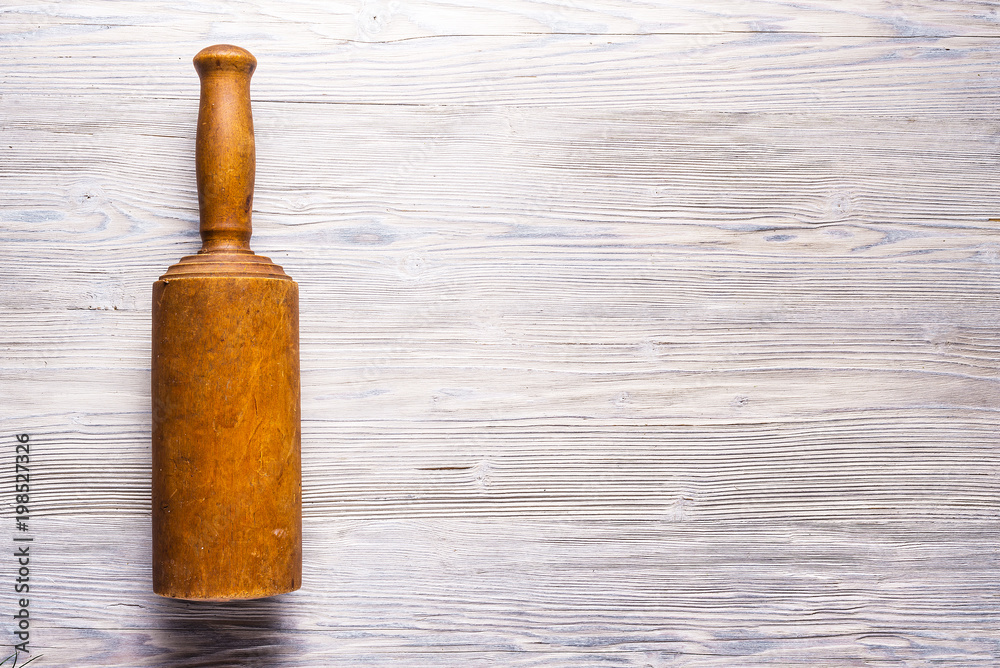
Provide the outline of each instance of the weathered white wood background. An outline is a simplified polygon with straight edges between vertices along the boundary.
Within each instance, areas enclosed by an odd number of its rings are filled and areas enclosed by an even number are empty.
[[[1000,2],[912,0],[678,1],[575,0],[0,3],[0,498],[5,536],[13,532],[13,436],[32,436],[32,656],[36,666],[538,666],[546,667],[995,666],[1000,662],[1000,335],[1000,123]],[[198,82],[190,57],[219,41],[244,45],[260,60],[252,85],[258,149],[255,249],[283,265],[301,287],[305,543],[304,587],[297,593],[263,601],[211,606],[159,599],[149,591],[149,357],[150,285],[169,264],[198,248],[193,158]],[[15,558],[0,544],[0,643],[13,644]]]

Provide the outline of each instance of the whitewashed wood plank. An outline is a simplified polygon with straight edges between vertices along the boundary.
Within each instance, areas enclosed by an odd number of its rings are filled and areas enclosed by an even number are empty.
[[[783,226],[896,223],[914,227],[944,220],[988,229],[998,203],[989,185],[997,169],[989,157],[994,140],[988,98],[978,99],[944,119],[915,116],[886,117],[887,109],[877,101],[856,100],[854,115],[679,113],[646,110],[532,109],[513,108],[424,110],[256,103],[260,181],[255,201],[259,223],[329,224],[333,215],[358,227],[371,218],[435,218],[438,230],[474,224],[529,224],[518,217],[574,224],[579,237],[618,231],[583,227],[597,223],[692,220],[706,223],[755,225],[770,233]],[[121,231],[161,217],[189,225],[197,220],[192,161],[196,102],[137,99],[80,102],[77,115],[68,116],[58,98],[3,98],[3,113],[13,119],[4,130],[9,152],[2,176],[12,198],[8,206],[28,208],[22,215],[31,230],[56,229],[63,219],[79,233],[98,225],[114,224]],[[878,236],[858,239],[843,233],[843,248],[879,249]],[[395,240],[362,237],[327,240],[373,246]],[[805,243],[835,242],[838,235],[812,235]],[[767,256],[779,250],[774,243],[753,245]],[[4,214],[11,224],[19,221],[14,211]],[[30,191],[36,201],[22,199]]]
[[[852,323],[850,329],[835,323],[800,321],[752,322],[752,313],[730,314],[727,319],[698,317],[694,311],[633,324],[622,318],[604,321],[598,328],[585,315],[551,314],[542,316],[508,310],[502,314],[502,325],[485,321],[456,322],[454,311],[416,330],[407,320],[408,312],[374,311],[364,323],[363,331],[329,326],[315,313],[302,331],[304,356],[310,368],[355,374],[367,368],[369,375],[384,367],[436,367],[435,351],[447,345],[452,360],[474,368],[496,368],[518,360],[514,367],[547,372],[606,374],[679,373],[700,371],[709,360],[717,373],[777,371],[796,369],[923,373],[973,379],[997,378],[997,344],[994,326],[892,323],[884,325]],[[103,368],[131,373],[144,371],[148,365],[149,313],[142,310],[103,315],[80,309],[72,313],[32,316],[23,311],[13,313],[16,325],[5,329],[0,344],[7,370]],[[560,338],[555,318],[574,334],[571,341]],[[335,365],[329,357],[329,348],[336,347]],[[355,396],[347,391],[340,398]]]
[[[547,33],[628,34],[658,33],[805,32],[831,35],[878,36],[909,38],[918,36],[999,35],[996,3],[955,1],[938,3],[842,0],[809,0],[792,4],[771,0],[717,0],[710,6],[666,0],[640,2],[625,0],[554,2],[530,0],[441,2],[437,1],[362,1],[318,2],[310,0],[284,1],[280,7],[265,1],[231,3],[126,1],[111,4],[80,0],[46,5],[14,5],[2,9],[8,42],[39,40],[68,46],[119,41],[123,46],[143,46],[152,43],[184,43],[252,40],[263,45],[281,43],[320,46],[336,40],[388,41],[445,35],[501,35]]]
[[[998,468],[995,408],[975,409],[943,406],[892,410],[884,407],[794,420],[774,417],[745,418],[736,407],[726,417],[657,419],[622,416],[570,417],[551,413],[537,419],[475,419],[469,411],[442,416],[429,409],[423,420],[359,420],[344,408],[324,417],[306,407],[303,428],[304,498],[307,515],[337,517],[549,517],[673,521],[814,521],[991,521],[997,517]],[[60,397],[43,414],[29,415],[14,402],[13,409],[24,417],[4,421],[8,431],[34,433],[36,510],[46,516],[81,513],[148,514],[148,418],[135,404],[102,389],[100,396],[126,405],[107,413],[57,414],[56,408],[69,403]],[[0,477],[12,485],[12,473]]]
[[[39,574],[61,570],[77,573],[75,580],[53,579],[38,595],[38,641],[50,665],[156,666],[235,665],[259,659],[277,666],[324,666],[386,661],[401,665],[635,666],[816,665],[855,665],[884,662],[987,666],[998,651],[990,580],[982,577],[982,566],[995,562],[996,524],[971,524],[960,530],[933,525],[883,524],[875,534],[870,527],[829,524],[742,523],[720,527],[696,523],[620,523],[509,520],[498,533],[494,523],[475,520],[371,521],[306,521],[306,552],[311,564],[299,593],[258,602],[207,606],[159,599],[146,590],[149,555],[137,542],[106,543],[98,535],[142,532],[149,518],[120,520],[81,515],[74,518],[50,518],[39,524],[38,533],[74,537],[58,544],[40,542]],[[118,567],[117,587],[106,587],[109,563]],[[73,624],[55,625],[45,620],[68,618]]]
[[[257,248],[287,266],[317,303],[334,298],[341,310],[364,289],[378,295],[406,294],[399,308],[425,312],[450,308],[435,296],[446,293],[460,309],[459,299],[490,291],[518,302],[528,292],[564,317],[578,317],[555,299],[569,289],[595,304],[619,291],[648,308],[697,310],[709,299],[726,312],[749,300],[769,318],[795,319],[826,308],[839,321],[861,297],[881,319],[905,310],[921,326],[949,326],[942,309],[960,308],[967,324],[995,322],[989,310],[963,308],[966,299],[994,299],[998,248],[990,219],[1000,207],[993,184],[996,168],[983,159],[992,149],[989,119],[972,116],[941,122],[849,117],[769,116],[750,121],[725,115],[594,112],[584,109],[555,113],[506,109],[470,113],[405,110],[351,111],[314,104],[306,114],[282,116],[283,105],[258,105],[261,163],[257,201]],[[191,131],[175,126],[162,138],[132,119],[148,118],[159,102],[144,101],[117,125],[84,123],[68,135],[58,130],[57,101],[35,102],[36,126],[6,129],[9,146],[18,146],[0,174],[10,196],[3,214],[2,273],[21,287],[3,297],[9,307],[35,309],[146,309],[149,285],[171,262],[197,248]],[[497,314],[462,314],[495,331]],[[177,113],[194,122],[192,105],[175,103]],[[71,242],[52,246],[50,234],[67,234]],[[63,285],[57,292],[48,287],[57,277]],[[508,309],[503,317],[524,319]]]
[[[859,100],[877,101],[883,114],[910,116],[929,113],[947,115],[976,101],[997,106],[996,41],[988,37],[912,38],[827,37],[800,33],[730,35],[528,35],[485,37],[452,36],[386,43],[338,43],[309,53],[293,47],[272,53],[247,43],[265,65],[254,74],[254,99],[292,103],[396,105],[570,105],[609,108],[656,108],[662,111],[791,112],[855,113]],[[20,94],[79,97],[99,95],[194,99],[189,48],[171,42],[158,49],[147,44],[124,62],[118,44],[98,43],[64,54],[50,47],[17,51],[5,73],[5,82]]]

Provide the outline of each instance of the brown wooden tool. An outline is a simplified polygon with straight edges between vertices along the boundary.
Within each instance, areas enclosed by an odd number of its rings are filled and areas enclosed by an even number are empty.
[[[301,582],[300,406],[297,284],[267,258],[254,254],[249,247],[256,156],[248,85],[257,61],[248,51],[228,44],[204,48],[193,60],[202,84],[196,143],[196,165],[203,249],[171,266],[153,287],[152,330],[152,510],[154,592],[164,596],[202,601],[258,598],[296,590]]]

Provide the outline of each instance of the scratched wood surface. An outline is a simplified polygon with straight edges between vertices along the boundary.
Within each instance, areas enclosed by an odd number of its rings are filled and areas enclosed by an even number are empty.
[[[1000,662],[1000,383],[1000,209],[997,112],[1000,95],[1000,3],[876,1],[564,2],[244,2],[75,2],[0,6],[0,519],[14,532],[14,434],[31,434],[31,655],[36,666],[530,666],[534,667],[995,666]],[[246,46],[261,62],[252,84],[258,155],[254,248],[283,265],[301,287],[305,566],[301,592],[261,601],[214,605],[161,600],[151,593],[149,526],[149,287],[170,263],[198,248],[193,156],[198,82],[190,57],[218,41]],[[0,559],[0,644],[13,645],[15,559]]]

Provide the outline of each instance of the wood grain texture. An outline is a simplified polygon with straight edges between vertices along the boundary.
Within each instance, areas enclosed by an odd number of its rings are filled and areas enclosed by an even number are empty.
[[[0,410],[0,490],[13,485],[13,433],[31,433],[37,592],[31,638],[41,666],[686,666],[995,666],[1000,660],[997,541],[1000,536],[1000,314],[997,4],[986,2],[733,2],[562,2],[469,2],[73,3],[2,8],[0,127]],[[149,590],[149,285],[169,263],[198,249],[194,154],[198,91],[189,58],[217,41],[242,44],[259,58],[252,91],[257,144],[254,246],[298,280],[301,300],[304,544],[303,590],[267,601],[211,606],[163,601]],[[14,613],[13,593],[0,581],[0,618]],[[13,522],[13,497],[3,491],[3,520]]]
[[[986,102],[997,105],[996,39],[965,37],[826,37],[810,33],[751,33],[743,34],[698,34],[449,36],[384,43],[335,42],[315,52],[295,51],[295,43],[269,54],[252,43],[247,45],[273,63],[255,73],[255,100],[271,102],[407,106],[446,105],[587,106],[605,109],[646,107],[673,112],[711,109],[724,112],[863,113],[865,99],[877,106],[877,115],[953,114],[956,106],[969,109]],[[141,80],[123,75],[118,57],[106,56],[111,44],[73,46],[73,56],[58,59],[50,50],[40,54],[22,49],[4,79],[21,92],[86,98],[93,96],[183,98],[190,96],[187,70],[174,54],[189,43],[165,42],[161,46],[166,55],[138,59],[136,65],[146,73]],[[929,67],[937,76],[927,77]]]

